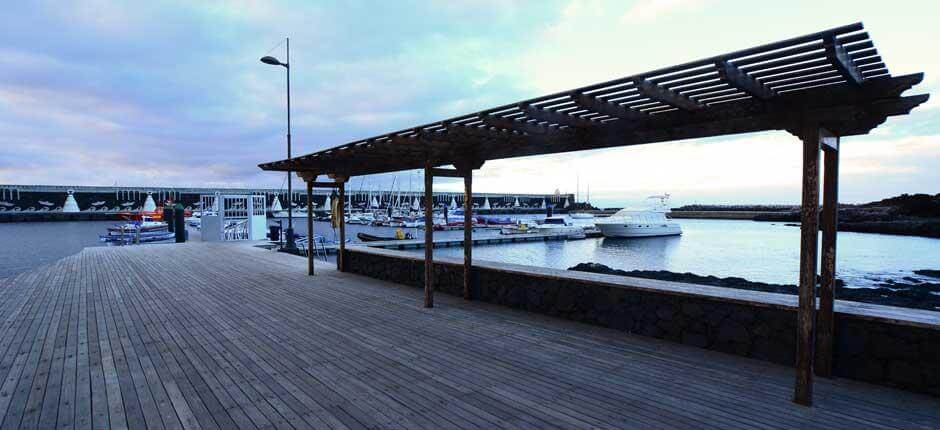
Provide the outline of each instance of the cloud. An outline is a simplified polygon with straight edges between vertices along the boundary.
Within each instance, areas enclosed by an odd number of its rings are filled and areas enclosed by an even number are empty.
[[[343,4],[238,1],[125,3],[91,0],[64,3],[42,1],[12,2],[0,10],[5,27],[0,43],[0,183],[128,184],[181,185],[238,184],[279,187],[285,175],[259,171],[256,164],[285,156],[285,70],[258,63],[263,54],[284,56],[283,37],[291,36],[293,147],[295,155],[555,91],[568,89],[844,23],[856,18],[844,15],[844,5],[805,2],[819,12],[805,17],[800,6],[685,0],[504,2],[348,2]],[[590,183],[592,196],[615,204],[665,191],[687,200],[788,202],[799,200],[799,145],[789,136],[780,132],[489,162],[477,176],[475,190],[530,192],[573,191],[579,174],[583,192]],[[843,197],[863,199],[900,191],[935,190],[940,164],[937,154],[940,114],[935,97],[908,117],[891,119],[871,136],[847,139],[843,168]],[[885,59],[895,73],[927,72],[926,82],[913,92],[933,92],[940,72],[940,59],[922,55],[922,41],[940,37],[929,12],[909,17],[883,13],[880,7],[861,4],[855,10],[863,16]],[[374,187],[420,183],[413,172],[365,178]],[[435,188],[460,190],[459,181],[441,180]]]
[[[707,2],[704,0],[641,0],[634,3],[630,9],[620,17],[620,22],[627,24],[643,24],[650,23],[669,15],[679,13],[691,13],[698,12],[703,9]]]

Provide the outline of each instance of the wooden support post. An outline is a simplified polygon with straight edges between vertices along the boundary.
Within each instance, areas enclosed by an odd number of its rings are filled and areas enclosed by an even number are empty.
[[[472,226],[473,222],[472,209],[472,170],[469,169],[464,172],[464,241],[464,262],[463,297],[467,300],[472,300],[471,281],[472,259]]]
[[[817,123],[804,122],[802,126],[803,160],[801,216],[801,241],[799,287],[799,305],[797,319],[796,366],[796,379],[794,401],[799,404],[807,406],[812,405],[812,388],[815,314],[816,304],[816,271],[818,247],[819,213],[819,171],[820,129]]]
[[[306,185],[307,209],[307,217],[306,221],[307,233],[307,269],[309,277],[314,275],[314,248],[315,244],[313,226],[313,199],[312,194],[313,182],[309,180],[305,181]]]
[[[339,244],[337,258],[337,270],[344,273],[346,269],[345,262],[345,209],[346,205],[345,200],[345,183],[340,183],[338,189],[339,207],[340,207],[338,224],[339,226]]]
[[[819,313],[817,317],[817,332],[815,373],[822,377],[832,377],[834,341],[834,298],[836,263],[836,251],[838,212],[838,174],[839,156],[838,143],[836,147],[824,146],[823,201],[821,219],[822,241],[822,248],[819,299]]]
[[[433,208],[434,204],[433,197],[433,176],[431,163],[429,160],[425,162],[424,182],[425,192],[425,260],[424,264],[425,272],[424,299],[424,305],[427,309],[433,307],[433,288],[434,284],[433,275]]]

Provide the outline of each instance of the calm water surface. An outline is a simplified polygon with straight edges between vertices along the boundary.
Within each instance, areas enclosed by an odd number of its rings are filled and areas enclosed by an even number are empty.
[[[594,262],[625,270],[666,270],[724,277],[736,276],[755,281],[790,284],[797,283],[799,256],[799,228],[776,223],[724,220],[680,220],[684,234],[678,237],[627,239],[602,238],[570,241],[558,241],[476,246],[473,253],[476,259],[564,269],[583,262]],[[918,269],[940,269],[940,239],[841,232],[838,236],[838,275],[851,286],[870,286],[885,278],[899,279]],[[78,252],[84,247],[105,245],[97,238],[113,221],[93,222],[0,223],[0,277],[6,277]],[[358,231],[391,236],[395,229],[349,225],[346,236],[354,240]],[[462,258],[462,248],[437,248],[434,255]],[[315,232],[332,239],[335,235],[327,222],[315,222]],[[435,237],[462,237],[462,231],[435,232]],[[305,234],[305,220],[295,222],[297,233]],[[479,230],[474,236],[499,234],[494,231]],[[408,230],[417,237],[422,237],[423,230]]]
[[[683,236],[630,239],[607,238],[567,241],[536,242],[474,247],[474,258],[502,262],[566,269],[579,263],[594,262],[625,270],[665,270],[723,277],[736,276],[754,281],[788,284],[798,283],[800,228],[775,223],[729,220],[679,220],[683,230]],[[838,232],[837,274],[851,286],[865,287],[883,279],[913,276],[912,270],[940,267],[940,239],[844,232]],[[435,248],[435,255],[462,257],[461,248]]]

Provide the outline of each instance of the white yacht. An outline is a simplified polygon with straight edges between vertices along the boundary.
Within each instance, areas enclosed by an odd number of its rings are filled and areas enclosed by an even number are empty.
[[[595,224],[605,237],[646,237],[682,235],[681,225],[665,216],[669,209],[668,202],[669,194],[659,196],[652,196],[647,199],[655,201],[651,208],[641,209],[625,208],[606,218],[599,218],[595,220]]]
[[[584,238],[585,236],[584,227],[574,225],[566,220],[564,216],[555,216],[549,215],[537,224],[538,232],[562,234],[566,234],[568,238]]]

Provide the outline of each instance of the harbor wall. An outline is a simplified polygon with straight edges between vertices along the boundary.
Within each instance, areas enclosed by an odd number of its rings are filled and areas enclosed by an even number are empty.
[[[634,333],[790,366],[794,366],[797,305],[795,296],[618,276],[559,270],[475,260],[472,273],[473,299]],[[836,311],[835,376],[842,377],[940,396],[940,320],[934,312],[837,301]],[[346,271],[387,281],[423,288],[424,264],[420,256],[392,250],[353,247],[346,250]],[[462,297],[463,273],[462,259],[442,258],[434,262],[434,274],[437,291]]]
[[[738,220],[753,220],[757,217],[775,213],[771,212],[753,211],[681,211],[673,210],[668,213],[669,217],[676,219],[715,219]]]
[[[142,208],[149,195],[158,206],[166,200],[181,204],[188,210],[198,210],[201,195],[223,194],[258,195],[265,197],[265,206],[270,208],[276,197],[282,208],[288,208],[288,200],[293,207],[305,210],[307,202],[305,192],[299,188],[289,194],[280,189],[244,188],[184,188],[162,187],[106,187],[46,185],[0,185],[0,222],[59,221],[113,219],[101,214],[113,214],[126,210],[136,211]],[[472,204],[481,208],[489,201],[490,209],[477,209],[477,213],[499,215],[545,213],[542,204],[559,206],[558,212],[566,211],[561,206],[574,203],[574,194],[522,194],[500,193],[473,193]],[[382,210],[389,205],[389,196],[408,202],[418,199],[423,203],[423,193],[415,191],[372,191],[350,188],[347,192],[347,198],[353,208],[363,208],[369,205],[374,195]],[[434,192],[435,205],[447,205],[454,200],[458,205],[463,205],[463,192]],[[316,188],[312,197],[316,210],[324,210],[326,201],[335,190]],[[70,192],[81,212],[66,213],[62,211]]]

